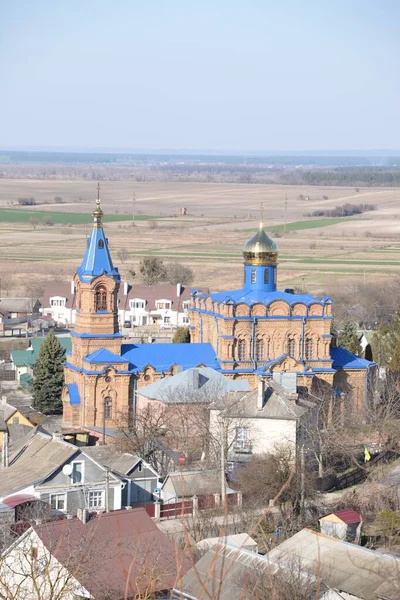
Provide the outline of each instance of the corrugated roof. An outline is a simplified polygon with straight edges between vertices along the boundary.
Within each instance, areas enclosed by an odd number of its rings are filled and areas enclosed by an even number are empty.
[[[149,596],[158,591],[171,589],[175,584],[179,567],[179,573],[186,573],[190,567],[190,563],[183,554],[156,525],[143,508],[128,510],[121,510],[94,516],[85,524],[78,518],[53,521],[40,525],[34,525],[33,528],[56,559],[65,566],[86,590],[95,598],[105,597],[116,598],[134,598],[145,594]]]
[[[166,403],[210,402],[227,392],[236,391],[249,391],[251,389],[247,380],[233,380],[223,375],[214,369],[209,367],[201,367],[197,368],[191,368],[176,374],[172,376],[161,379],[140,389],[138,393],[146,398],[153,399]]]
[[[205,495],[219,493],[221,488],[220,474],[220,470],[206,470],[202,471],[182,471],[169,473],[164,482],[162,487],[166,486],[168,480],[172,483],[176,496],[181,498],[186,497],[191,497],[195,495]]]
[[[374,363],[354,354],[343,348],[337,347],[330,347],[330,354],[333,361],[332,367],[335,369],[366,369],[376,364]]]
[[[318,574],[321,579],[330,587],[341,592],[345,592],[363,600],[375,600],[380,597],[381,586],[385,586],[385,600],[398,600],[400,596],[400,589],[398,581],[398,574],[400,566],[400,560],[391,554],[382,554],[357,545],[348,543],[307,529],[303,529],[268,553],[266,557],[269,562],[278,565],[280,569],[294,560],[300,561],[301,568],[314,576]]]
[[[209,295],[213,301],[221,302],[225,303],[231,301],[236,304],[241,303],[249,305],[260,303],[267,305],[274,301],[281,300],[285,301],[291,306],[297,303],[302,303],[306,305],[310,305],[315,303],[323,305],[327,302],[331,301],[330,297],[317,298],[309,294],[294,294],[277,290],[273,291],[247,289],[242,287],[241,289],[224,291],[210,294]],[[207,296],[198,293],[198,297]]]
[[[83,361],[92,364],[121,364],[129,362],[124,358],[104,348],[101,348],[84,357]]]
[[[121,355],[132,364],[134,370],[141,371],[146,365],[152,365],[156,371],[169,371],[173,365],[179,365],[184,369],[204,365],[220,371],[220,367],[215,352],[211,344],[207,343],[164,343],[162,344],[122,344]]]
[[[134,468],[141,459],[139,456],[117,450],[113,445],[106,445],[104,446],[89,446],[82,449],[83,452],[104,466],[109,468],[119,474],[126,475]]]
[[[24,494],[17,494],[4,500],[3,503],[9,506],[10,507],[15,507],[28,502],[38,502],[39,500],[35,496]]]
[[[357,524],[361,522],[362,521],[362,517],[355,511],[351,509],[346,509],[342,510],[336,511],[333,514],[335,515],[345,523],[348,524]]]
[[[42,481],[59,468],[71,457],[79,451],[77,447],[60,440],[54,439],[50,436],[39,432],[35,429],[26,438],[19,441],[10,457],[10,466],[2,469],[0,481],[0,497],[5,497],[17,492],[22,489],[31,485]]]
[[[50,305],[50,298],[58,296],[66,299],[66,308],[73,308],[75,304],[75,294],[71,290],[71,283],[55,282],[47,283],[45,286],[42,299],[42,304],[43,308],[52,308]]]
[[[31,338],[30,343],[30,348],[23,350],[15,350],[11,351],[11,359],[15,366],[35,366],[37,358],[41,345],[45,339],[45,337],[37,337],[35,338]],[[66,352],[70,352],[72,348],[72,342],[70,336],[56,336],[61,345],[65,350]]]

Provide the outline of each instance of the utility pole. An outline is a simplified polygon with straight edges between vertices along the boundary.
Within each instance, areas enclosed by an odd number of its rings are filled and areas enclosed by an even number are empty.
[[[102,444],[105,445],[106,443],[106,416],[105,412],[106,398],[104,398],[103,401],[103,419]]]
[[[133,223],[135,222],[135,218],[136,202],[136,198],[135,189],[133,192],[133,200],[132,215],[132,219]]]
[[[109,470],[110,469],[106,468],[106,473],[105,478],[106,482],[105,491],[105,507],[106,513],[110,512],[109,509]]]
[[[288,201],[287,194],[285,194],[284,211],[284,232],[286,235],[287,227],[287,209]]]

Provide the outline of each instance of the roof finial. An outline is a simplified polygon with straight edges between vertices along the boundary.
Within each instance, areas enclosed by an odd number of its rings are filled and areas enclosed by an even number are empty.
[[[97,189],[97,197],[96,204],[99,205],[100,205],[100,182],[98,182]]]
[[[263,229],[264,210],[264,205],[262,201],[260,204],[260,229]]]
[[[93,213],[94,221],[94,227],[102,227],[102,222],[103,212],[100,206],[100,184],[98,181],[97,191],[96,208]]]

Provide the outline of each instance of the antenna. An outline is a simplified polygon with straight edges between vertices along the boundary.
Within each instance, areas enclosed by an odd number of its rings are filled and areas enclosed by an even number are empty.
[[[65,464],[62,469],[63,474],[69,476],[72,474],[72,465],[70,464]]]

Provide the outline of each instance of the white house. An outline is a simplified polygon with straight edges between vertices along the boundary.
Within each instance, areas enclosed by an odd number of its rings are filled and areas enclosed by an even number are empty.
[[[163,329],[170,329],[179,326],[189,326],[188,308],[190,303],[191,289],[185,287],[181,284],[173,285],[163,284],[151,286],[140,285],[131,286],[125,281],[118,292],[118,311],[120,327],[126,327],[157,326]],[[52,318],[58,325],[74,325],[76,312],[74,283],[69,284],[63,283],[55,283],[47,284],[43,295],[41,313]]]

